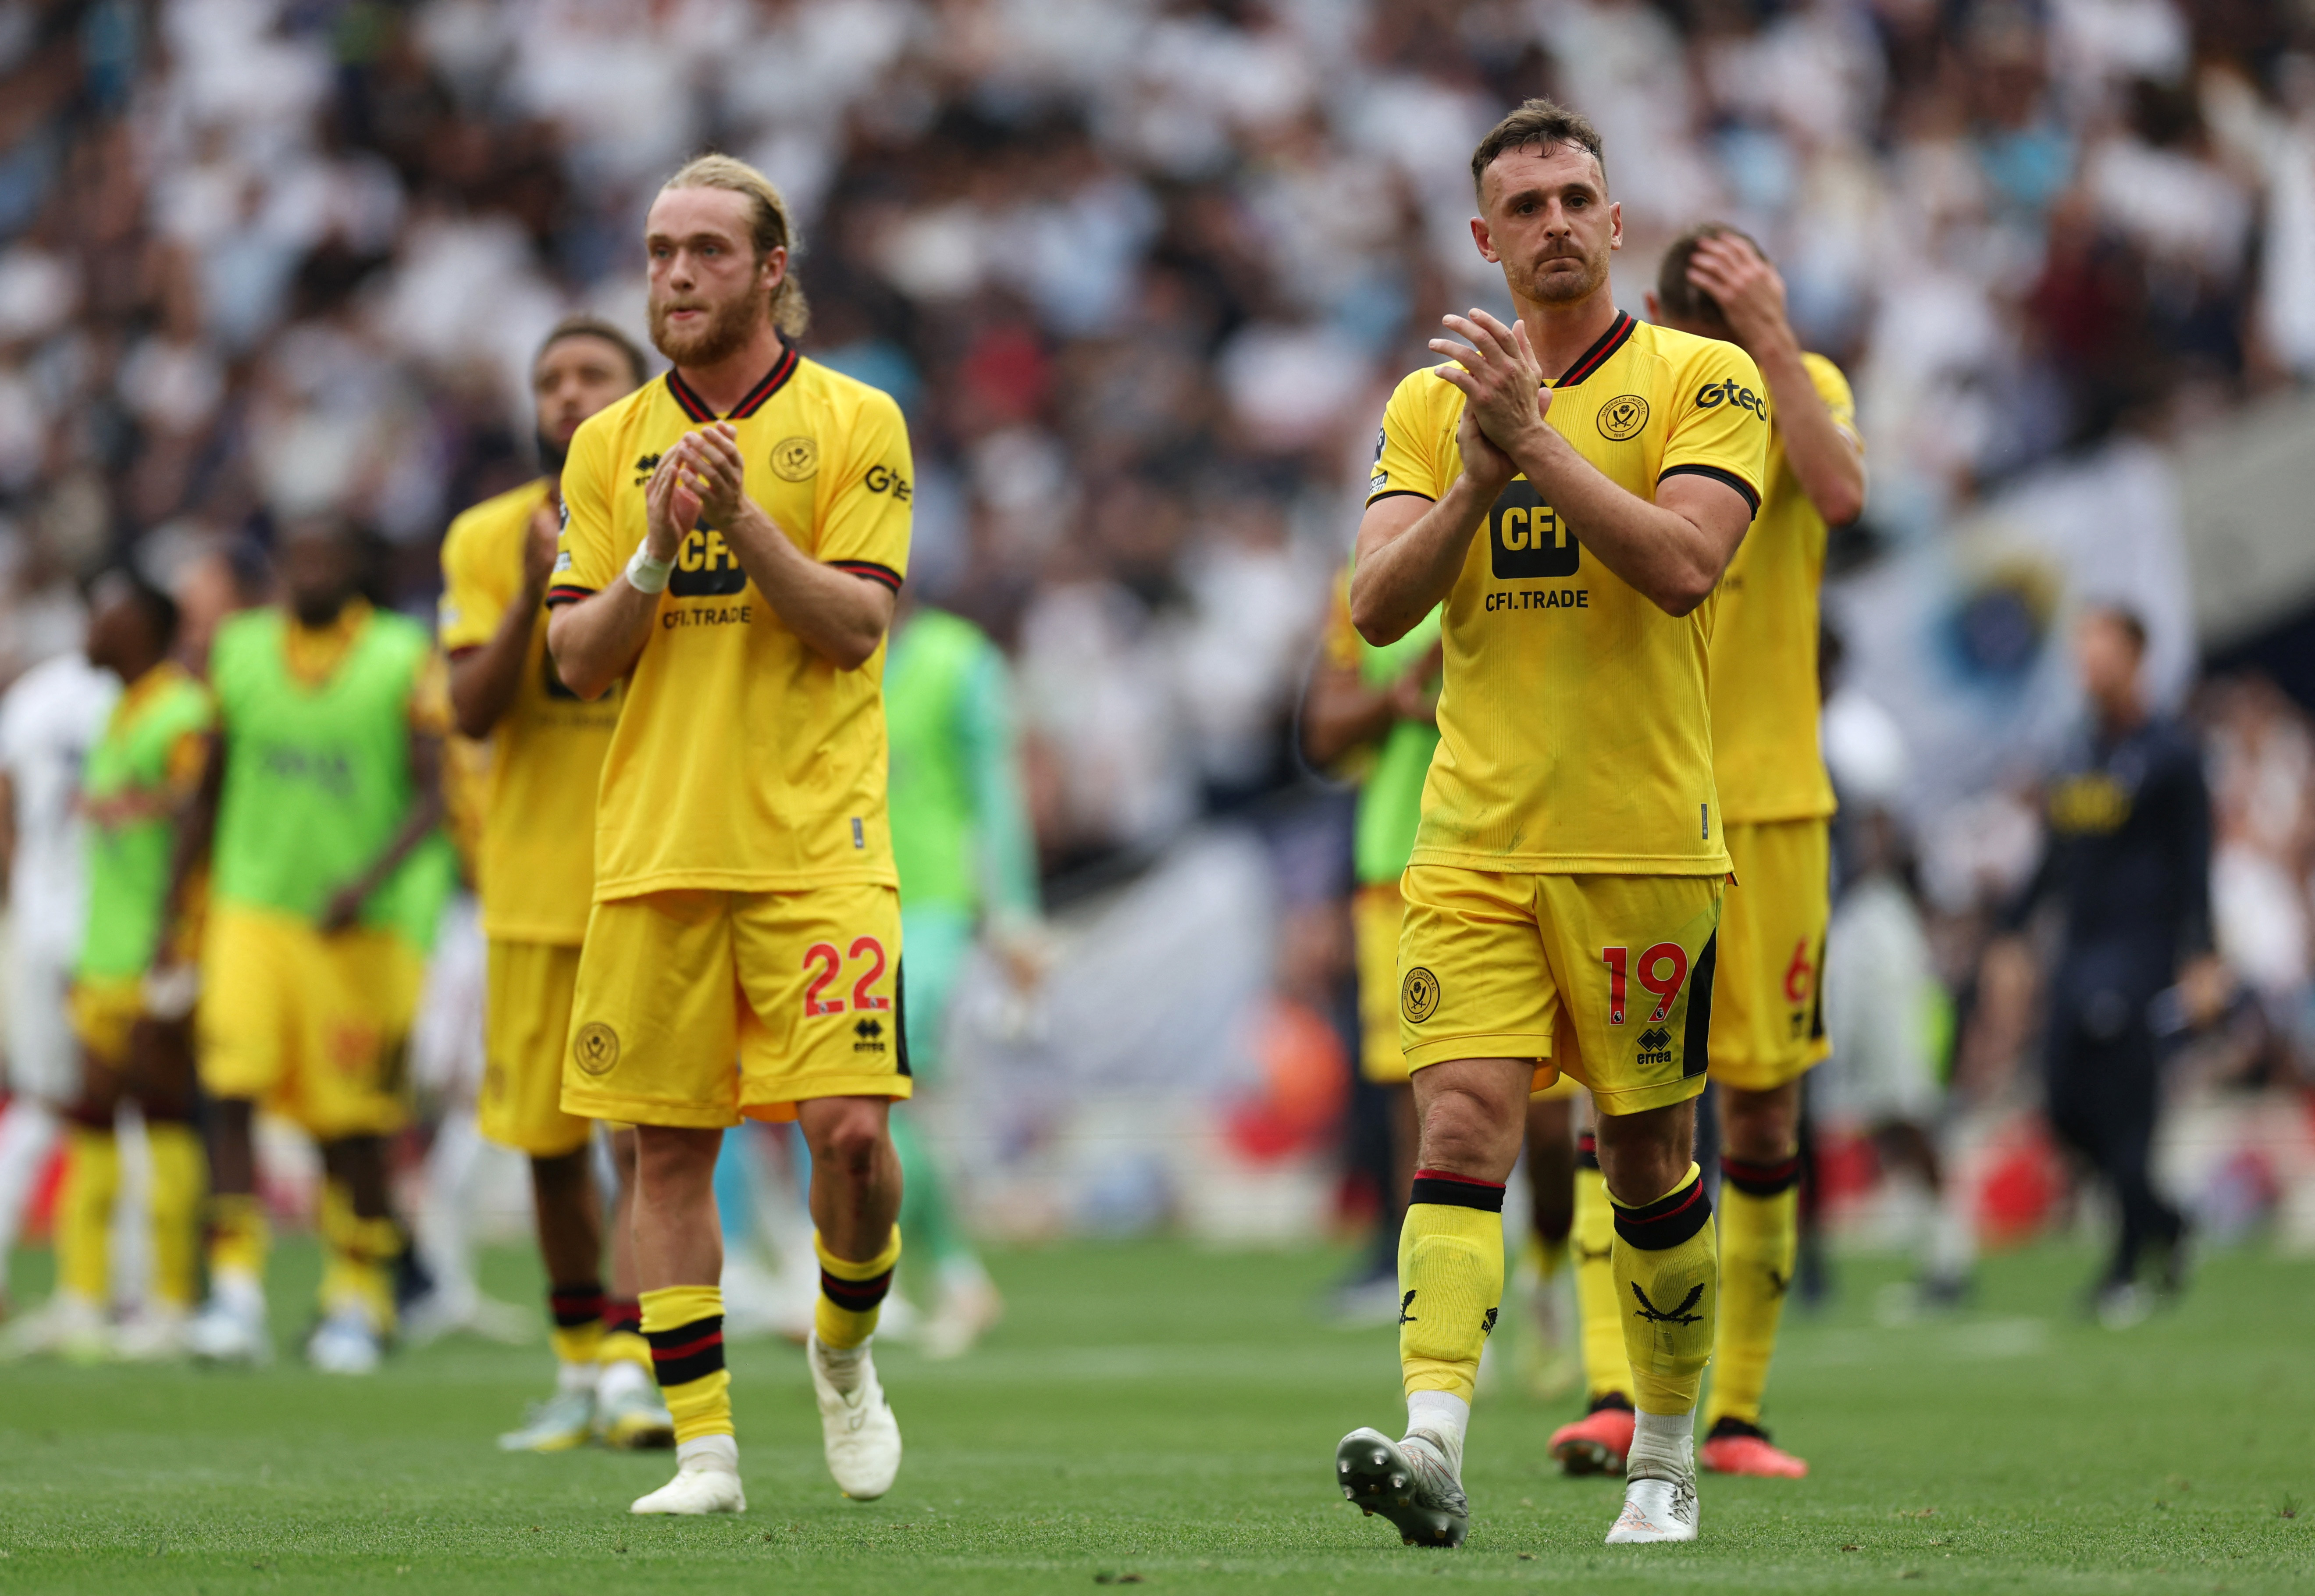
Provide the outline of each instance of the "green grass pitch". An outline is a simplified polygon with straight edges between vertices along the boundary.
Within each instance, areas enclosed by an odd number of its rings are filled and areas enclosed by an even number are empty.
[[[374,1379],[327,1379],[286,1360],[263,1373],[19,1364],[0,1370],[0,1592],[1047,1592],[1135,1582],[1152,1591],[1361,1591],[1479,1586],[1586,1592],[1902,1590],[2106,1592],[2315,1590],[2315,1265],[2244,1250],[2213,1259],[2181,1309],[2118,1335],[2071,1317],[2088,1255],[2055,1248],[1992,1259],[1973,1311],[1953,1322],[1879,1329],[1867,1306],[1894,1264],[1851,1261],[1837,1310],[1790,1325],[1772,1388],[1771,1420],[1815,1471],[1802,1483],[1704,1480],[1702,1539],[1691,1547],[1604,1547],[1616,1484],[1561,1479],[1543,1459],[1545,1438],[1568,1410],[1483,1392],[1468,1468],[1475,1525],[1460,1552],[1414,1551],[1341,1501],[1330,1479],[1332,1443],[1353,1424],[1399,1423],[1392,1334],[1327,1328],[1310,1309],[1340,1256],[1211,1254],[1173,1242],[1004,1253],[993,1261],[1012,1314],[975,1355],[937,1366],[895,1348],[882,1361],[909,1447],[895,1494],[874,1505],[843,1502],[825,1477],[801,1353],[775,1343],[733,1349],[750,1512],[736,1520],[634,1520],[625,1503],[665,1477],[667,1455],[501,1456],[492,1440],[544,1386],[545,1352],[456,1341],[398,1359]],[[313,1255],[287,1248],[276,1275],[285,1354],[302,1319]],[[492,1288],[527,1298],[537,1274],[519,1254],[491,1259]],[[27,1255],[17,1284],[38,1290],[45,1261]]]

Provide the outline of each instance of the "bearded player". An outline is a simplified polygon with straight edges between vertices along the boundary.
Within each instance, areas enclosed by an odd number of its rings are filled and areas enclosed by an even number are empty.
[[[1459,1545],[1469,1511],[1459,1479],[1476,1373],[1503,1289],[1501,1208],[1533,1090],[1571,1075],[1592,1094],[1599,1157],[1614,1209],[1613,1268],[1639,1413],[1623,1506],[1610,1543],[1694,1539],[1698,1520],[1692,1431],[1719,1295],[1710,1206],[1690,1153],[1706,1059],[1721,895],[1729,864],[1714,779],[1707,682],[1713,590],[1758,508],[1769,429],[1758,369],[1737,346],[1640,324],[1612,303],[1608,264],[1622,236],[1595,129],[1583,117],[1535,99],[1493,129],[1473,155],[1477,249],[1503,271],[1517,318],[1447,316],[1442,364],[1407,376],[1388,402],[1350,593],[1353,621],[1370,643],[1388,643],[1444,600],[1440,733],[1407,872],[1399,957],[1400,1028],[1418,1112],[1418,1163],[1400,1247],[1400,1352],[1409,1418],[1403,1441],[1362,1428],[1339,1443],[1335,1476],[1345,1495],[1421,1545]]]
[[[1755,524],[1721,582],[1712,644],[1711,708],[1716,767],[1736,881],[1723,913],[1708,1075],[1720,1087],[1722,1137],[1718,1228],[1723,1286],[1701,1461],[1717,1472],[1784,1477],[1805,1476],[1806,1463],[1773,1445],[1761,1423],[1761,1401],[1797,1243],[1798,1125],[1802,1076],[1827,1055],[1819,981],[1830,912],[1829,824],[1835,801],[1819,747],[1819,595],[1830,527],[1851,522],[1863,508],[1866,469],[1849,385],[1832,361],[1803,350],[1786,317],[1782,280],[1749,237],[1711,223],[1681,235],[1665,253],[1648,313],[1663,326],[1735,342],[1756,359],[1773,403],[1766,494]],[[1571,1474],[1616,1467],[1633,1429],[1623,1367],[1598,1360],[1589,1370],[1592,1412],[1554,1436],[1551,1450]],[[1603,1269],[1578,1272],[1587,1346],[1609,1341],[1622,1305]],[[1606,1193],[1589,1171],[1579,1185],[1578,1237],[1605,1234],[1610,1222]]]
[[[744,163],[714,155],[687,164],[656,196],[646,223],[652,340],[676,368],[581,426],[562,475],[566,523],[551,588],[549,643],[563,682],[590,701],[624,679],[622,709],[605,759],[595,827],[594,900],[577,979],[563,1109],[639,1127],[634,1240],[643,1324],[679,1442],[676,1478],[633,1504],[639,1514],[745,1511],[722,1339],[721,1248],[712,1178],[723,1130],[743,1117],[798,1120],[812,1157],[812,1206],[822,1283],[807,1351],[830,1470],[847,1496],[879,1497],[897,1476],[901,1441],[868,1348],[899,1254],[900,1175],[887,1126],[891,1100],[909,1096],[897,880],[887,820],[883,647],[907,561],[912,472],[905,425],[891,398],[798,355],[806,306],[789,266],[795,235],[778,191]]]
[[[616,691],[587,703],[565,687],[546,656],[544,600],[560,534],[560,494],[551,474],[476,505],[454,521],[444,541],[440,642],[450,661],[450,692],[457,731],[469,739],[492,738],[477,870],[488,951],[485,1068],[477,1115],[483,1134],[528,1156],[558,1371],[555,1393],[500,1443],[507,1450],[563,1450],[598,1435],[613,1447],[672,1446],[671,1423],[652,1386],[649,1350],[640,1333],[625,1224],[631,1211],[634,1133],[623,1130],[611,1137],[619,1188],[613,1212],[612,1294],[602,1290],[603,1219],[591,1167],[592,1122],[564,1113],[559,1101],[573,987],[591,899],[594,795],[619,706]],[[558,473],[579,424],[645,380],[645,357],[622,332],[593,317],[572,316],[551,329],[532,368],[537,447],[550,473]]]

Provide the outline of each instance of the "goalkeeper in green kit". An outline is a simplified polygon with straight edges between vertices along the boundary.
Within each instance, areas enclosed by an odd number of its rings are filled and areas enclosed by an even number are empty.
[[[891,634],[884,674],[885,711],[890,745],[890,825],[900,884],[907,1054],[918,1085],[916,1102],[896,1107],[891,1130],[904,1169],[901,1227],[907,1258],[934,1272],[923,1349],[933,1357],[958,1355],[998,1319],[1002,1304],[958,1223],[938,1162],[916,1115],[939,1083],[943,1032],[954,987],[983,929],[1016,986],[1033,987],[1040,971],[1042,942],[1033,843],[1021,793],[1008,668],[998,648],[971,623],[939,609],[906,605]]]

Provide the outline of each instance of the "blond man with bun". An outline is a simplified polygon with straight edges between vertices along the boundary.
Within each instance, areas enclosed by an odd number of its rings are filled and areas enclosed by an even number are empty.
[[[620,683],[624,703],[604,760],[595,820],[593,903],[579,967],[561,1102],[565,1112],[639,1128],[634,1242],[643,1323],[679,1444],[676,1479],[633,1503],[637,1513],[744,1512],[722,1334],[721,1244],[711,1181],[723,1130],[743,1118],[798,1121],[813,1158],[811,1201],[823,1281],[808,1352],[830,1471],[847,1496],[879,1497],[897,1476],[901,1441],[868,1344],[899,1252],[900,1170],[887,1127],[891,1103],[911,1093],[904,1036],[897,878],[886,819],[883,644],[907,563],[913,469],[904,421],[890,396],[803,358],[795,346],[808,313],[791,268],[797,240],[785,201],[760,173],[727,156],[689,162],[657,194],[646,220],[652,339],[674,369],[586,421],[573,437],[562,479],[564,526],[547,592],[550,649],[563,683],[589,701]]]

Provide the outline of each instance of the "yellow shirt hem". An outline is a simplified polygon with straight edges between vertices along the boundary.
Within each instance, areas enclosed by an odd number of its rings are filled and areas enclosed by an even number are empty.
[[[1724,847],[1708,856],[1573,855],[1486,852],[1418,847],[1410,856],[1410,864],[1444,866],[1502,874],[1595,874],[1658,876],[1704,876],[1727,873],[1734,866]]]
[[[796,872],[669,870],[599,880],[593,895],[596,902],[607,902],[665,891],[714,891],[746,892],[794,892],[834,886],[876,885],[898,888],[897,868],[890,864],[865,864],[856,867]]]

